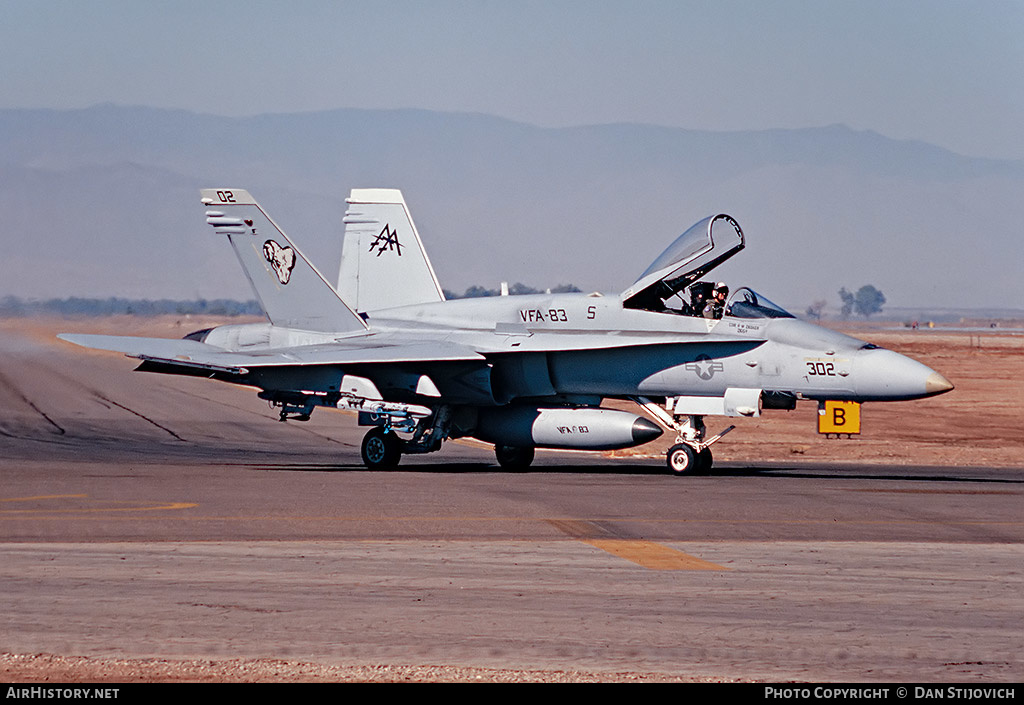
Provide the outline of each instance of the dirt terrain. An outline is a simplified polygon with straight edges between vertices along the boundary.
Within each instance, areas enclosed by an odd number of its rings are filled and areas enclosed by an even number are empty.
[[[708,679],[689,679],[665,674],[628,672],[620,673],[603,673],[580,671],[545,671],[413,665],[337,666],[271,659],[214,661],[208,660],[187,661],[154,659],[95,659],[44,654],[24,655],[0,654],[0,681],[34,683],[149,683],[153,682],[232,683],[288,682],[327,683],[556,683],[703,682]]]
[[[770,411],[763,418],[736,420],[737,429],[714,447],[716,461],[795,465],[805,462],[866,463],[886,467],[905,465],[952,466],[1024,467],[1024,336],[997,329],[966,330],[836,326],[843,331],[917,359],[946,376],[956,387],[955,391],[931,399],[897,404],[868,404],[863,409],[863,434],[849,439],[826,438],[816,433],[816,405],[802,402],[793,412]],[[0,654],[0,680],[11,682],[106,682],[189,681],[193,682],[322,681],[396,682],[405,681],[518,682],[680,680],[673,676],[644,673],[609,673],[514,671],[416,666],[338,667],[287,661],[197,661],[90,659],[41,654]],[[71,347],[55,339],[56,332],[85,332],[178,337],[225,321],[182,317],[113,317],[101,319],[0,319],[0,336],[14,334],[81,355],[117,355]],[[671,441],[667,436],[652,445],[616,453],[662,459]],[[735,420],[712,418],[707,420],[711,434]],[[351,421],[339,415],[339,424]]]

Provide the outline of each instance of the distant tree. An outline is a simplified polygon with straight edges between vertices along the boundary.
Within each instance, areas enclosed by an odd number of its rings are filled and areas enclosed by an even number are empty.
[[[827,304],[826,300],[816,300],[807,308],[806,312],[807,318],[813,318],[820,321],[824,309]]]
[[[167,314],[183,315],[208,313],[227,316],[248,315],[259,315],[263,311],[256,300],[241,302],[225,299],[209,302],[204,300],[194,301],[179,301],[164,299],[156,301],[145,299],[133,300],[114,297],[103,299],[70,298],[26,301],[14,296],[7,296],[0,300],[0,315],[23,315],[56,314],[68,316],[103,316],[121,314],[148,316]]]
[[[527,295],[540,293],[540,291],[518,282],[509,287],[509,295]]]
[[[841,317],[845,319],[849,317],[853,310],[855,303],[855,296],[843,287],[839,290],[838,294],[842,302],[840,313]]]
[[[460,294],[447,289],[442,290],[446,300],[453,300],[463,298],[492,297],[500,295],[500,291],[496,289],[490,289],[477,285],[473,285]],[[519,282],[509,286],[509,295],[517,295],[540,294],[542,290],[531,287]],[[578,293],[582,291],[573,284],[561,284],[548,290],[548,293]]]
[[[25,305],[19,298],[12,295],[7,295],[0,302],[0,315],[18,317],[25,315],[26,309]]]
[[[859,288],[855,296],[854,309],[861,315],[868,317],[872,314],[881,312],[884,304],[886,303],[886,298],[883,293],[872,285],[866,285]]]

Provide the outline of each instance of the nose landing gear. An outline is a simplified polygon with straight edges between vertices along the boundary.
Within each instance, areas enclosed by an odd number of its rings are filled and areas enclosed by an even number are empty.
[[[666,460],[668,468],[675,475],[692,475],[709,473],[713,464],[713,458],[710,447],[706,446],[702,449],[698,450],[697,446],[680,443],[671,447],[667,453]]]
[[[674,414],[645,397],[638,397],[633,399],[646,410],[669,431],[674,431],[676,435],[676,442],[666,453],[666,463],[670,472],[676,475],[693,475],[709,473],[713,465],[713,458],[710,446],[734,429],[734,425],[730,426],[717,435],[708,438],[702,415],[682,414]]]

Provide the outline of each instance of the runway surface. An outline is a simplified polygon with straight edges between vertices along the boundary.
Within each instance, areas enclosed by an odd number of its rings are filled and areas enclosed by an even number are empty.
[[[318,411],[309,423],[283,423],[250,391],[208,381],[132,373],[133,361],[110,354],[85,353],[5,331],[0,352],[0,651],[112,657],[280,658],[328,663],[445,664],[496,667],[651,672],[699,677],[752,679],[1012,681],[1024,678],[1024,576],[1024,469],[756,462],[722,464],[716,477],[673,478],[662,473],[662,459],[611,459],[591,454],[541,453],[530,472],[500,472],[488,447],[452,442],[439,454],[405,457],[398,472],[367,472],[359,462],[360,429],[344,414]]]

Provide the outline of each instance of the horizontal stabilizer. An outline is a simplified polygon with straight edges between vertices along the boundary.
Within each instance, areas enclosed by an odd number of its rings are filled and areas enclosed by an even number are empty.
[[[152,360],[234,374],[245,374],[247,370],[242,366],[223,357],[227,350],[193,340],[185,339],[171,339],[85,334],[58,334],[58,338],[83,347],[123,353],[127,356],[145,360]]]
[[[81,334],[60,334],[58,338],[81,346],[124,353],[130,357],[176,365],[240,374],[257,367],[370,364],[379,363],[459,361],[483,361],[484,357],[467,347],[452,343],[431,341],[393,344],[384,341],[376,342],[361,337],[358,341],[320,344],[280,349],[267,349],[259,351],[235,352],[193,340]]]

